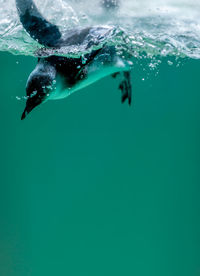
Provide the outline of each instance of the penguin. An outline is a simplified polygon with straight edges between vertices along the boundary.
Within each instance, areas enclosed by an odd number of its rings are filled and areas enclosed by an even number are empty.
[[[83,88],[109,75],[115,78],[118,74],[122,73],[123,79],[119,86],[122,94],[122,103],[127,99],[130,106],[131,103],[131,82],[130,73],[131,67],[130,62],[124,60],[118,55],[114,46],[104,45],[96,48],[79,57],[74,57],[58,56],[52,53],[48,56],[39,57],[37,65],[28,78],[26,86],[26,105],[21,117],[22,121],[37,106],[50,100],[62,99],[70,95],[74,92]],[[24,28],[31,37],[42,45],[47,49],[54,50],[69,46],[76,47],[78,50],[83,45],[87,45],[86,49],[93,45],[98,46],[102,42],[102,38],[108,37],[113,30],[113,26],[96,26],[69,30],[62,35],[59,28],[44,18],[32,0],[16,0],[16,5],[20,20]]]

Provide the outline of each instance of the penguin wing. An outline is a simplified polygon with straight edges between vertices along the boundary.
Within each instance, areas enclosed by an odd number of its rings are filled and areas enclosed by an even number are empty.
[[[57,26],[47,21],[41,14],[32,0],[16,0],[16,5],[20,19],[21,22],[26,31],[29,33],[32,38],[36,40],[41,44],[47,47],[55,47],[59,45],[62,36]]]

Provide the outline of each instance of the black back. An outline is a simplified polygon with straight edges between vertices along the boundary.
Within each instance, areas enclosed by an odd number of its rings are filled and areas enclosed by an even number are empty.
[[[89,65],[100,52],[103,49],[97,49],[99,50],[95,50],[88,54],[84,55],[84,58],[71,58],[56,56],[52,56],[45,58],[44,58],[46,63],[47,62],[51,65],[55,67],[56,71],[66,80],[66,85],[67,87],[71,87],[87,77],[87,65]]]

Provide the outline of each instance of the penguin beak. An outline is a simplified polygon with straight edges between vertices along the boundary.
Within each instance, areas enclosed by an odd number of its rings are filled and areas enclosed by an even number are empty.
[[[21,117],[21,120],[24,120],[29,113],[37,106],[42,102],[42,99],[37,97],[31,97],[33,98],[29,98],[26,103],[26,106],[23,113]]]

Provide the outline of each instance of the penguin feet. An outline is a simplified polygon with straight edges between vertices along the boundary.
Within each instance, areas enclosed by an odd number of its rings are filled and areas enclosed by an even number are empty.
[[[127,72],[123,72],[124,78],[124,80],[120,83],[119,88],[121,90],[122,94],[121,100],[123,104],[127,98],[128,100],[129,105],[131,105],[131,101],[132,91],[131,83],[130,72],[126,71]]]

